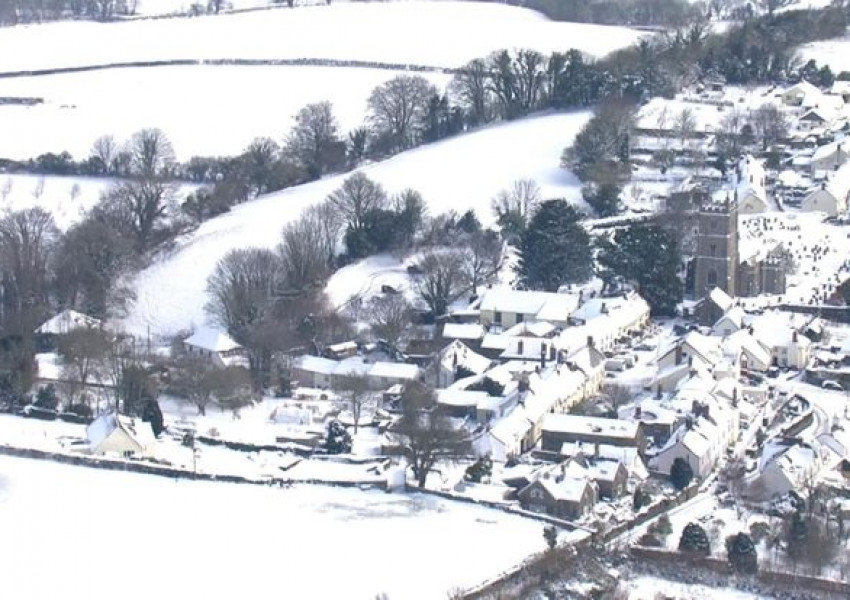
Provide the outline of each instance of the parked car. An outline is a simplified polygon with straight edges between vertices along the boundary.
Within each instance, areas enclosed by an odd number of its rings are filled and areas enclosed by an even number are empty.
[[[843,386],[839,382],[832,380],[824,380],[821,385],[823,389],[837,391],[844,391]]]

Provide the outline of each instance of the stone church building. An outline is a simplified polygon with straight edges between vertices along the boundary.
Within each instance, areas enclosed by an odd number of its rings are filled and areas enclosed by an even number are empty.
[[[742,260],[739,253],[738,204],[730,198],[720,201],[712,200],[708,194],[701,194],[696,217],[696,238],[694,260],[694,298],[705,298],[716,286],[732,297],[751,297],[763,294],[784,294],[786,285],[784,261],[773,252],[763,256],[758,255]]]

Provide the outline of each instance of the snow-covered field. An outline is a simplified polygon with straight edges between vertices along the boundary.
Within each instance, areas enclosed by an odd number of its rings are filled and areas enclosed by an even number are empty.
[[[799,55],[805,62],[812,59],[816,60],[819,66],[828,65],[835,75],[844,71],[850,71],[850,32],[842,38],[821,41],[808,44],[801,46],[798,52]]]
[[[118,597],[128,600],[162,597],[177,598],[325,598],[370,599],[382,591],[392,598],[421,599],[444,598],[450,589],[471,586],[521,561],[527,554],[544,549],[542,526],[538,522],[487,509],[419,495],[392,495],[374,491],[303,486],[287,489],[171,480],[152,476],[98,470],[24,459],[0,457],[0,562],[3,566],[3,596],[20,600],[58,598],[97,600]]]
[[[68,151],[78,159],[87,157],[95,139],[107,133],[124,140],[141,128],[160,127],[169,137],[180,160],[187,160],[192,156],[234,155],[240,153],[254,137],[265,136],[281,142],[294,123],[293,117],[305,104],[331,100],[343,133],[361,125],[365,119],[367,98],[374,88],[400,73],[391,70],[355,68],[258,66],[184,66],[112,70],[0,80],[0,96],[44,98],[44,103],[32,106],[0,105],[0,158],[25,159],[47,152]],[[449,75],[426,73],[425,77],[442,90],[450,79]]]
[[[729,588],[720,588],[697,584],[689,584],[648,576],[642,576],[628,582],[627,587],[629,600],[651,600],[655,598],[660,598],[680,600],[765,600],[765,596],[758,595]]]
[[[0,28],[0,71],[25,70],[143,60],[233,58],[257,59],[318,58],[373,61],[455,67],[500,48],[526,47],[548,52],[575,47],[597,57],[631,44],[644,34],[633,29],[548,21],[543,15],[529,10],[493,3],[459,2],[373,2],[284,9],[207,17],[133,21],[120,23],[68,22]]]
[[[569,145],[591,114],[580,112],[548,115],[493,127],[414,150],[362,169],[365,174],[379,182],[391,193],[412,187],[422,193],[432,214],[453,210],[461,212],[474,208],[484,223],[491,223],[490,199],[519,178],[531,178],[537,181],[545,198],[562,197],[577,203],[581,202],[579,181],[571,174],[559,167],[559,158],[564,147]],[[204,323],[205,285],[218,260],[232,248],[273,247],[278,243],[282,226],[296,218],[306,206],[319,202],[340,185],[347,175],[340,175],[266,196],[240,206],[229,213],[205,223],[169,257],[145,270],[136,279],[137,300],[125,324],[129,331],[143,333],[149,328],[153,335],[168,335]]]
[[[38,207],[52,214],[59,229],[66,229],[80,219],[83,214],[98,202],[100,196],[113,181],[105,178],[45,176],[18,174],[0,174],[0,214],[31,208]]]

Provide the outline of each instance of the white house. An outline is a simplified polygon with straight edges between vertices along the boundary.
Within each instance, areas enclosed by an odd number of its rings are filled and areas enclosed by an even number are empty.
[[[787,440],[773,440],[764,445],[759,465],[757,482],[765,497],[781,495],[793,490],[799,493],[805,493],[807,485],[818,472],[820,465],[819,449],[816,442],[808,444]]]
[[[666,474],[670,474],[674,462],[677,458],[681,458],[690,465],[695,477],[702,479],[706,477],[715,466],[718,455],[713,450],[712,439],[716,434],[716,425],[705,419],[700,419],[696,422],[690,422],[680,426],[669,439],[665,445],[650,462],[650,466],[657,471]]]
[[[830,216],[836,216],[847,210],[848,195],[850,195],[850,163],[845,163],[835,171],[830,173],[827,180],[822,183],[820,187],[810,192],[804,199],[801,205],[801,210],[808,212],[823,212]]]
[[[732,173],[734,194],[737,201],[739,214],[753,214],[766,212],[769,208],[766,187],[766,174],[762,162],[747,154],[738,161],[736,170]]]
[[[97,329],[101,328],[103,324],[101,320],[89,316],[70,309],[66,309],[43,323],[35,330],[35,334],[46,335],[63,335],[78,329]]]
[[[385,389],[396,384],[402,384],[418,379],[421,373],[419,368],[415,365],[403,363],[378,362],[370,363],[359,357],[353,357],[340,361],[307,355],[302,355],[295,360],[292,368],[293,376],[301,386],[328,389],[334,388],[342,377],[362,377],[366,379],[370,387],[377,389]]]
[[[738,331],[743,328],[744,324],[745,313],[742,307],[738,306],[733,306],[716,322],[712,328],[712,333],[721,336],[727,336]]]
[[[197,356],[208,360],[217,367],[238,366],[247,366],[247,361],[244,349],[225,332],[217,329],[204,327],[198,329],[190,336],[183,340],[184,350],[191,356]]]
[[[481,375],[493,365],[491,360],[473,351],[462,342],[456,339],[442,350],[437,357],[436,387],[443,388],[450,386],[455,380],[459,369],[470,372],[475,375]]]
[[[547,321],[556,325],[566,325],[570,317],[579,305],[578,295],[532,291],[515,290],[508,288],[494,288],[485,291],[480,301],[479,309],[480,313],[479,320],[480,324],[486,326],[495,325],[507,329],[519,323],[529,321]]]
[[[781,92],[779,96],[782,102],[788,106],[796,106],[804,108],[811,108],[817,106],[821,101],[824,94],[819,88],[804,80]]]
[[[850,145],[845,139],[833,142],[817,147],[811,157],[808,164],[812,175],[824,171],[829,172],[838,168],[850,159]]]
[[[149,423],[112,412],[102,415],[89,424],[86,431],[90,449],[93,454],[111,454],[123,456],[138,455],[143,456],[150,455],[156,439]]]

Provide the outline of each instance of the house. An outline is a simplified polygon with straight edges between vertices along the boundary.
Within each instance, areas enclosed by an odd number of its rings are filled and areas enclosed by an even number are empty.
[[[564,520],[576,520],[588,513],[598,498],[598,492],[586,469],[571,460],[566,463],[545,468],[540,470],[533,481],[518,492],[518,496],[521,506],[527,510],[547,514]]]
[[[764,497],[768,498],[794,491],[805,495],[806,489],[818,472],[820,465],[819,450],[817,442],[807,443],[794,439],[774,439],[765,444],[762,451],[762,456],[758,466],[757,487]]]
[[[34,330],[37,346],[40,351],[49,351],[55,348],[56,340],[57,336],[65,335],[73,331],[83,329],[102,329],[103,325],[102,321],[79,312],[70,309],[66,309],[44,322]]]
[[[214,328],[200,328],[190,336],[183,340],[183,346],[187,354],[191,356],[197,356],[208,360],[214,365],[222,368],[230,366],[247,366],[247,361],[244,349],[225,332]]]
[[[596,483],[599,497],[614,499],[619,498],[627,493],[628,472],[625,466],[622,462],[615,460],[607,460],[591,458],[588,462],[587,466],[591,479]]]
[[[829,94],[835,95],[841,97],[844,103],[850,103],[850,81],[844,81],[836,80],[833,84]]]
[[[724,338],[722,344],[723,354],[734,364],[739,364],[742,370],[760,372],[765,372],[771,367],[773,360],[769,349],[762,344],[757,338],[753,336],[751,331],[747,329],[737,331]]]
[[[740,159],[731,175],[732,192],[738,207],[738,214],[754,214],[768,211],[769,207],[766,189],[766,175],[763,163],[748,154]],[[720,190],[720,194],[728,193],[728,191]]]
[[[462,342],[456,339],[440,352],[437,357],[436,380],[436,387],[444,388],[453,384],[458,377],[459,372],[462,376],[481,375],[493,365],[491,360],[475,352]]]
[[[726,448],[718,448],[716,441],[718,432],[715,424],[708,419],[702,418],[695,419],[691,416],[670,438],[665,445],[650,462],[650,466],[660,473],[669,475],[675,460],[679,458],[685,460],[690,466],[696,478],[703,479],[712,471],[721,453]]]
[[[644,481],[649,475],[644,460],[636,448],[632,448],[605,444],[584,444],[580,442],[563,444],[559,454],[560,458],[565,459],[580,456],[588,457],[592,460],[614,462],[624,465],[627,479],[631,477]]]
[[[828,175],[828,179],[822,183],[820,187],[810,192],[804,199],[801,205],[801,210],[808,212],[823,212],[830,216],[836,216],[846,211],[848,204],[848,195],[850,195],[850,163],[846,163]]]
[[[328,358],[334,360],[343,360],[357,355],[358,351],[357,343],[353,341],[349,341],[330,345],[325,348],[324,355]]]
[[[797,321],[796,327],[794,317],[777,311],[771,311],[754,318],[751,324],[755,336],[763,346],[769,349],[773,363],[780,367],[789,367],[797,369],[803,369],[808,365],[812,355],[812,341],[805,335],[799,333],[797,329],[807,329],[808,323]]]
[[[824,94],[819,88],[804,80],[783,91],[778,95],[785,106],[795,106],[805,108],[811,108],[817,106],[822,99]]]
[[[109,454],[123,456],[145,456],[150,454],[156,441],[150,423],[112,412],[103,414],[88,425],[86,432],[91,453],[100,455]]]
[[[515,290],[507,288],[494,288],[485,291],[480,301],[479,308],[480,312],[479,319],[480,324],[486,327],[493,325],[506,329],[512,327],[518,323],[529,321],[547,321],[555,325],[567,325],[570,317],[578,306],[579,300],[578,295],[532,291]]]
[[[564,444],[579,442],[590,444],[596,443],[635,448],[642,454],[646,448],[646,440],[642,425],[636,422],[624,420],[561,414],[547,414],[543,420],[541,428],[541,446],[543,450],[554,452],[560,451]]]
[[[814,175],[819,172],[829,172],[838,168],[850,159],[850,147],[846,140],[839,140],[817,147],[809,160],[808,164],[811,174]]]
[[[444,323],[442,331],[442,337],[447,340],[459,340],[469,344],[473,344],[479,342],[484,336],[486,332],[483,326],[477,323]]]
[[[684,364],[689,364],[693,366],[698,363],[700,367],[713,368],[723,361],[719,338],[704,335],[695,331],[691,331],[683,338],[675,342],[661,352],[657,360],[659,370]]]
[[[712,333],[721,336],[727,336],[738,331],[743,328],[744,324],[745,312],[740,306],[733,306],[716,322],[712,328]]]
[[[367,380],[369,387],[376,389],[385,389],[397,384],[402,384],[419,379],[421,372],[419,368],[415,365],[404,363],[395,363],[378,361],[373,363],[366,361],[359,357],[353,357],[340,361],[307,355],[302,355],[295,360],[292,367],[293,378],[298,381],[300,386],[327,389],[334,389],[344,377],[361,377]]]

